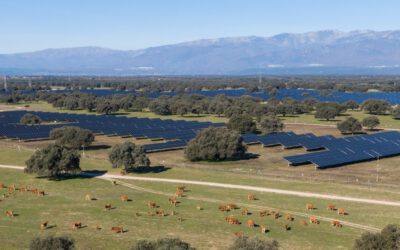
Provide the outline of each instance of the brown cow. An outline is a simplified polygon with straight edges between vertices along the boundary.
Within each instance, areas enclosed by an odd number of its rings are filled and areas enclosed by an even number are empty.
[[[46,196],[45,191],[39,191],[38,194],[40,196],[45,196],[45,194]]]
[[[96,225],[96,230],[101,230],[103,228],[99,225]]]
[[[273,215],[274,219],[278,219],[280,216],[279,212],[277,212],[273,213]]]
[[[177,202],[177,201],[176,197],[169,197],[168,201],[174,206],[176,206]]]
[[[333,204],[328,204],[327,206],[327,210],[332,211],[336,210],[336,206]]]
[[[235,223],[235,225],[239,224],[239,222],[237,218],[236,218],[232,215],[225,217],[225,219],[229,224],[234,225]]]
[[[230,211],[230,209],[228,209],[227,205],[221,204],[223,205],[219,205],[218,208],[220,211],[224,211],[225,212]]]
[[[73,229],[77,229],[75,230],[82,228],[82,223],[80,222],[75,222],[73,225]]]
[[[110,204],[106,204],[105,207],[106,210],[111,210],[112,209],[112,205]]]
[[[268,230],[266,226],[261,225],[260,228],[261,226],[261,233],[265,234],[265,232],[266,234]]]
[[[175,194],[175,196],[179,197],[183,197],[184,195],[183,191],[176,191]]]
[[[38,194],[39,192],[40,191],[36,188],[34,188],[30,190],[33,194]]]
[[[289,221],[293,221],[294,220],[293,216],[289,213],[285,214],[285,220]]]
[[[87,201],[91,201],[92,199],[91,195],[90,194],[86,194],[85,197],[86,202]]]
[[[156,213],[155,211],[156,215],[157,215],[161,217],[164,217],[165,215],[164,210],[162,209],[158,209],[157,211],[156,209]]]
[[[344,208],[338,208],[338,210],[337,210],[339,215],[346,215],[347,214]]]
[[[227,204],[226,206],[228,210],[234,210],[240,208],[235,204],[234,204],[230,203],[232,204]]]
[[[127,202],[129,199],[127,195],[121,195],[121,197],[120,198],[122,202]]]
[[[157,206],[155,202],[149,201],[147,205],[148,205],[149,208],[156,208]]]
[[[255,227],[256,224],[254,220],[251,219],[247,221],[247,226],[250,227]]]
[[[121,226],[115,226],[111,228],[111,230],[117,233],[123,233],[123,227]]]
[[[184,192],[186,188],[187,187],[183,185],[179,185],[178,187],[177,185],[177,191],[179,191]]]
[[[11,210],[7,210],[6,209],[5,214],[10,217],[14,217],[14,212]]]
[[[343,225],[339,222],[341,221],[336,220],[332,220],[331,223],[332,226],[341,228],[342,226]]]
[[[319,220],[314,216],[310,216],[310,223],[315,224],[319,224]]]
[[[46,221],[42,223],[41,224],[40,226],[41,230],[44,230],[48,228],[48,223],[50,222]]]
[[[264,217],[268,215],[269,211],[264,209],[265,210],[261,210],[259,213],[259,215],[260,217]]]
[[[249,214],[249,210],[247,208],[243,208],[241,211],[241,215],[244,216]]]
[[[306,209],[308,210],[312,210],[316,209],[314,205],[310,203],[306,204]]]
[[[0,188],[2,189],[7,187],[2,183],[0,183]]]
[[[290,230],[290,226],[288,224],[284,224],[284,227],[285,231],[289,231]]]
[[[247,196],[248,200],[256,200],[256,196],[254,194],[250,194]]]

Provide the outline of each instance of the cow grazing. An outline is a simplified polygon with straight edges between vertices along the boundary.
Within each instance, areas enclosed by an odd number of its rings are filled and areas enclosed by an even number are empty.
[[[174,209],[171,213],[172,216],[175,216],[176,214],[175,210]]]
[[[179,191],[184,192],[186,188],[187,187],[183,185],[179,185],[178,187],[177,185],[177,191]]]
[[[285,214],[285,220],[289,221],[293,221],[294,220],[293,216],[289,213],[287,214]]]
[[[310,223],[313,224],[319,224],[319,220],[314,216],[310,216]]]
[[[177,202],[177,201],[176,197],[171,197],[167,200],[174,206],[176,206]]]
[[[306,209],[308,210],[312,210],[316,209],[314,205],[310,203],[306,204]]]
[[[264,217],[268,215],[269,211],[264,209],[265,210],[261,210],[259,213],[259,215],[260,217]]]
[[[175,194],[176,197],[183,197],[184,195],[183,191],[176,191]]]
[[[45,194],[46,196],[45,191],[39,191],[38,194],[38,196],[45,196]]]
[[[327,210],[331,211],[335,211],[336,210],[336,206],[333,204],[328,204],[327,206]]]
[[[261,225],[260,228],[261,226],[261,233],[265,234],[266,232],[267,234],[268,230],[266,226]]]
[[[344,208],[338,208],[338,210],[337,210],[339,215],[347,215],[347,214]]]
[[[165,215],[164,210],[162,209],[158,209],[157,211],[156,209],[156,213],[155,211],[156,215],[157,215],[161,217],[164,217]]]
[[[284,227],[285,231],[289,231],[291,229],[289,225],[288,224],[284,224]]]
[[[5,214],[10,217],[14,217],[15,214],[14,213],[12,210],[7,210],[6,209]]]
[[[250,201],[255,200],[257,199],[255,195],[254,194],[250,194],[247,196],[248,200],[252,200]]]
[[[240,224],[238,219],[236,218],[232,215],[225,217],[225,219],[228,223],[232,225],[236,225]]]
[[[241,215],[244,216],[249,214],[249,210],[247,208],[243,208],[241,211]]]
[[[111,228],[111,230],[117,233],[123,233],[123,227],[121,226],[115,226]]]
[[[255,227],[256,225],[256,224],[254,220],[251,219],[247,221],[247,226],[250,227]]]
[[[121,195],[121,197],[120,198],[122,202],[127,202],[129,199],[127,195]]]
[[[97,225],[96,227],[96,231],[97,229],[98,231],[102,229],[103,228],[99,225]]]
[[[39,192],[40,191],[36,188],[34,188],[30,190],[32,193],[37,195]]]
[[[77,229],[75,230],[82,228],[82,223],[80,222],[75,222],[73,225],[73,229]]]
[[[340,228],[342,227],[342,223],[341,225],[340,221],[336,220],[332,220],[331,223],[332,226]]]
[[[5,184],[1,183],[0,182],[0,187],[1,189],[6,188],[7,188]]]
[[[42,223],[41,224],[40,226],[41,230],[44,230],[48,228],[48,223],[50,222],[46,221]]]
[[[111,210],[112,209],[112,205],[110,204],[106,204],[105,206],[105,210]]]
[[[156,208],[157,206],[155,202],[149,201],[148,204],[147,204],[150,209]]]
[[[280,216],[279,212],[275,212],[274,214],[273,212],[273,217],[274,219],[278,219]]]
[[[240,208],[235,204],[234,204],[230,203],[232,204],[227,204],[226,206],[228,210],[234,210]]]
[[[219,205],[218,208],[219,210],[225,212],[230,211],[230,209],[226,206],[228,205],[221,204],[223,205]]]
[[[200,206],[198,205],[197,204],[196,209],[201,211],[202,210],[204,209]]]

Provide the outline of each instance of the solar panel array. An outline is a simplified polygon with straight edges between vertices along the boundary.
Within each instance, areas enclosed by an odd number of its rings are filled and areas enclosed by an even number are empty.
[[[342,103],[352,100],[361,103],[369,99],[378,99],[386,101],[394,105],[396,104],[400,104],[400,92],[369,92],[365,93],[357,92],[345,92],[333,91],[326,95],[321,95],[320,91],[315,90],[293,89],[279,89],[277,93],[274,97],[280,100],[289,97],[300,101],[309,98],[313,98],[325,102],[330,101]],[[249,92],[244,89],[228,89],[226,90],[194,91],[184,93],[186,94],[196,94],[208,96],[224,95],[232,97],[238,97],[246,95],[260,98],[266,100],[273,97],[267,93],[259,92]],[[118,94],[137,94],[133,91],[121,91],[102,89],[89,89],[87,90],[79,90],[79,92],[94,94],[98,96],[108,96]],[[182,93],[172,92],[156,92],[147,94],[148,97],[156,98],[162,95],[168,95],[172,96]],[[78,92],[75,90],[59,90],[56,92]]]
[[[71,114],[63,113],[37,112],[17,111],[0,112],[0,137],[14,139],[24,140],[45,139],[49,138],[50,130],[68,125],[91,130],[94,134],[99,134],[123,136],[131,136],[137,138],[164,139],[170,141],[165,143],[150,144],[145,146],[146,150],[151,151],[163,150],[182,147],[186,145],[188,141],[195,137],[198,130],[211,126],[224,126],[224,123],[218,123],[202,122],[179,120],[167,120],[143,118],[134,118],[98,115]],[[22,116],[27,113],[38,115],[44,121],[46,121],[46,125],[42,125],[26,126],[18,124]],[[52,123],[57,120],[58,124]]]

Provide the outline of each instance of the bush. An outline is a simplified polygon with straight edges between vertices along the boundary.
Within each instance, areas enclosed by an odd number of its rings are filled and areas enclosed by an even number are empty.
[[[196,248],[191,247],[190,244],[183,241],[177,238],[170,239],[168,238],[163,238],[155,241],[141,240],[135,243],[131,250],[193,250]]]
[[[368,116],[370,117],[366,117],[362,120],[362,124],[365,128],[366,127],[370,130],[372,130],[377,127],[380,123],[379,118],[375,116]]]
[[[270,241],[262,240],[258,238],[254,237],[241,237],[237,239],[236,239],[234,243],[229,249],[230,250],[277,250],[279,249],[279,245],[277,241]]]
[[[53,236],[48,236],[44,238],[38,238],[40,237],[35,238],[31,241],[29,249],[32,250],[74,250],[75,248],[74,241],[72,238],[64,236],[59,237]]]
[[[246,114],[240,115],[234,114],[229,120],[227,127],[230,129],[238,131],[240,133],[256,132],[257,129],[256,126],[255,122],[254,122],[252,117]]]
[[[394,119],[400,119],[400,106],[396,106],[392,111],[392,115]]]
[[[215,161],[220,160],[229,160],[240,159],[244,157],[248,148],[244,145],[242,137],[235,131],[230,130],[225,128],[220,128],[210,127],[200,131],[195,138],[190,141],[185,150],[185,154],[188,159],[192,161],[205,160]]]
[[[397,225],[389,224],[379,233],[372,233],[368,232],[363,234],[359,239],[356,239],[354,246],[354,250],[396,250],[400,249],[400,227]]]
[[[341,133],[349,133],[353,134],[357,132],[361,132],[362,130],[362,126],[360,122],[356,119],[352,117],[350,117],[345,120],[337,124],[337,127]]]
[[[29,113],[27,113],[22,116],[20,120],[20,123],[24,125],[36,125],[41,123],[42,121],[40,117],[36,115]]]
[[[130,142],[124,142],[126,143],[114,145],[109,155],[109,159],[112,164],[114,168],[123,166],[127,170],[134,167],[140,167],[138,166],[146,167],[150,166],[150,161],[146,155],[144,148],[140,146],[136,146],[136,145]]]
[[[262,117],[260,124],[261,130],[265,133],[269,133],[280,132],[283,130],[284,126],[284,125],[278,117],[274,116],[267,116],[263,118]]]
[[[95,138],[93,134],[90,130],[84,129],[78,128],[80,127],[66,126],[68,127],[64,127],[53,129],[50,133],[50,138],[54,140],[56,140],[56,144],[70,149],[78,149],[83,146],[84,147],[91,145]]]
[[[77,151],[71,150],[55,145],[50,145],[43,149],[36,151],[26,162],[25,173],[36,173],[42,177],[48,177],[52,178],[59,177],[65,175],[71,175],[75,174],[80,173],[80,156]]]

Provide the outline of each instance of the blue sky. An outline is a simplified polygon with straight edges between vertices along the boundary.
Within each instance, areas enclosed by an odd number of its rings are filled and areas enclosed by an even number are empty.
[[[334,29],[346,31],[358,29],[387,30],[400,29],[400,0],[229,0],[84,0],[0,0],[0,53],[9,53],[38,50],[46,48],[74,47],[79,46],[99,46],[117,49],[135,49],[205,38],[254,35],[259,36],[268,36],[284,32],[302,32],[326,29]]]

